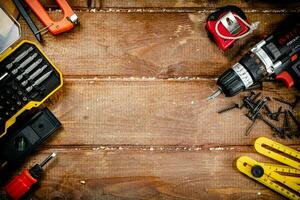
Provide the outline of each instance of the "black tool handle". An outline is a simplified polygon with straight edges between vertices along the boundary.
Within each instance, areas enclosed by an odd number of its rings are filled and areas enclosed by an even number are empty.
[[[35,24],[32,19],[26,11],[24,6],[22,2],[19,0],[13,0],[14,3],[22,16],[35,36],[38,41],[41,42],[42,42],[42,38],[41,34]]]

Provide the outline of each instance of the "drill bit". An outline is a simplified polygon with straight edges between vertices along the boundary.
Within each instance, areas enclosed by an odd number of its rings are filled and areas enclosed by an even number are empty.
[[[8,73],[6,72],[0,76],[0,82],[5,79],[8,75]]]
[[[0,86],[4,85],[6,81],[4,81],[8,79],[6,78],[10,75],[6,72],[0,76]]]
[[[222,93],[222,92],[221,88],[219,88],[214,92],[213,93],[213,94],[208,97],[207,100],[209,101],[214,99]]]
[[[48,78],[49,78],[52,72],[52,70],[48,72],[42,76],[37,80],[36,79],[35,83],[27,88],[26,89],[27,92],[31,92],[34,87],[38,86]]]
[[[23,81],[21,84],[24,88],[28,83],[28,82],[33,80],[43,72],[47,67],[47,65],[44,65],[43,67],[39,69],[31,75],[28,79]]]
[[[40,59],[39,59],[27,68],[23,73],[18,76],[17,77],[16,79],[20,81],[22,78],[23,80],[23,76],[28,74],[38,66],[42,61],[41,57]]]
[[[33,49],[33,47],[31,47],[19,55],[10,63],[6,65],[6,68],[9,70],[12,68],[15,63],[17,63],[27,56]]]
[[[51,160],[57,156],[57,153],[54,152],[48,156],[45,160],[40,163],[40,167],[42,168],[43,167]]]
[[[15,69],[12,71],[12,75],[13,73],[14,75],[18,73],[19,70],[24,68],[26,66],[36,58],[38,54],[36,53],[33,54],[33,55],[29,57],[18,66],[19,67]]]

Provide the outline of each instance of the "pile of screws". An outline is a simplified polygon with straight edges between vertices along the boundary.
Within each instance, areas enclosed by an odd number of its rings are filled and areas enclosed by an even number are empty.
[[[245,108],[248,110],[246,116],[252,121],[245,133],[245,135],[249,135],[255,124],[258,119],[262,121],[270,127],[274,132],[273,136],[277,136],[281,138],[285,138],[300,137],[300,122],[296,118],[292,112],[293,111],[286,109],[284,111],[281,105],[276,112],[272,112],[268,105],[271,100],[271,97],[263,97],[260,92],[256,93],[250,90],[249,95],[245,96],[239,104],[237,103],[232,104],[218,111],[219,114],[229,111],[236,108],[240,109]],[[288,106],[292,109],[294,109],[300,100],[300,96],[296,96],[295,100],[292,103],[284,99],[278,98],[274,98],[272,99],[280,103]],[[278,127],[270,121],[273,120],[279,122],[280,115],[284,114],[284,118],[282,123],[282,127]],[[296,126],[296,130],[292,130],[290,120],[291,119]]]

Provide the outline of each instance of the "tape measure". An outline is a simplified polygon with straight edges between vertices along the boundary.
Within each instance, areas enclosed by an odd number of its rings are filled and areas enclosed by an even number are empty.
[[[229,5],[230,6],[220,7],[214,12],[209,15],[206,22],[206,28],[210,37],[216,42],[220,49],[224,51],[233,46],[234,42],[240,39],[245,37],[253,32],[258,26],[259,22],[252,23],[250,24],[244,12],[240,8],[235,6]]]
[[[251,178],[263,184],[273,190],[290,199],[296,199],[300,200],[300,152],[264,137],[261,137],[256,140],[254,145],[257,152],[275,160],[286,165],[281,165],[265,163],[258,162],[247,156],[242,156],[237,159],[236,164],[239,171],[245,174]]]

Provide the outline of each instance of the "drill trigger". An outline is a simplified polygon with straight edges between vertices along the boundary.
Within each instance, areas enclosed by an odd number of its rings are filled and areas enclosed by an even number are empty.
[[[292,77],[287,71],[283,71],[283,72],[276,76],[276,80],[283,81],[286,86],[286,87],[290,88],[294,85],[294,81]]]

